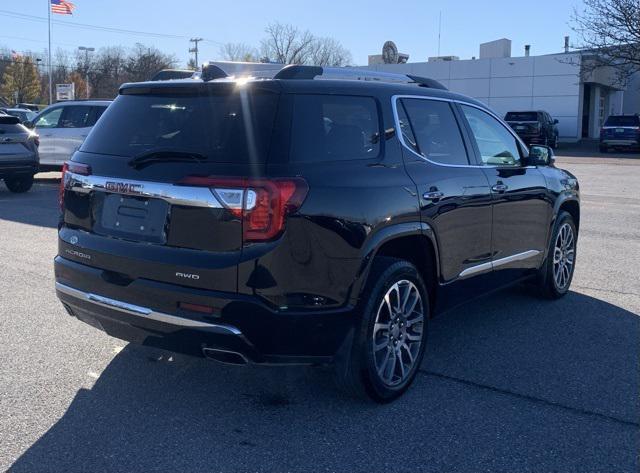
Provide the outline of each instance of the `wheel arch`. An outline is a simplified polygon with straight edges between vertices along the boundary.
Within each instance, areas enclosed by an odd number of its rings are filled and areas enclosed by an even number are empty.
[[[391,225],[382,229],[371,237],[364,248],[362,265],[352,289],[351,298],[351,303],[355,305],[361,294],[366,282],[373,259],[377,256],[386,256],[404,259],[410,262],[416,266],[427,286],[429,293],[429,301],[432,309],[435,305],[440,269],[438,247],[435,233],[429,225],[423,222],[410,222]]]

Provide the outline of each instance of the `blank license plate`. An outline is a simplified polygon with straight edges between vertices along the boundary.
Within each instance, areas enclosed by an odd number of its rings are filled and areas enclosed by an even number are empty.
[[[144,241],[162,244],[166,243],[166,226],[169,204],[163,200],[115,195],[105,195],[102,199],[101,211],[97,214],[95,233],[101,233],[137,241]]]

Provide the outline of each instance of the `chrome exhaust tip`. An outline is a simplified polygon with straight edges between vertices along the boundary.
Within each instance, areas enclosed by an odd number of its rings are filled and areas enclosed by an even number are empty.
[[[202,351],[205,357],[222,363],[236,365],[246,365],[250,362],[243,354],[236,352],[227,350],[212,348],[205,347]]]

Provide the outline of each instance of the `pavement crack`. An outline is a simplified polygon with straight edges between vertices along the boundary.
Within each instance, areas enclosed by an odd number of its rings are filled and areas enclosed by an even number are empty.
[[[575,288],[594,291],[601,292],[609,293],[613,293],[623,295],[625,295],[640,296],[640,294],[633,292],[628,292],[620,291],[613,289],[596,288],[587,286],[576,285],[572,286]]]
[[[585,415],[598,418],[626,426],[640,428],[640,423],[631,421],[613,416],[570,406],[529,395],[515,392],[455,377],[422,369],[418,369],[421,374],[474,387],[522,399],[539,404],[567,410],[581,415]]]

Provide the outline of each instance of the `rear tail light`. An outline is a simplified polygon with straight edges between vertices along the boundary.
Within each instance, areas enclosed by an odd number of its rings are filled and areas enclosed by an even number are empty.
[[[72,173],[86,176],[91,174],[91,170],[90,166],[82,163],[78,163],[70,161],[66,161],[63,165],[59,188],[59,194],[58,198],[60,209],[63,210],[64,193],[66,186],[66,181],[68,177],[68,173]]]
[[[299,209],[307,195],[308,187],[307,182],[300,178],[266,179],[242,178],[224,178],[186,177],[179,184],[209,187],[225,208],[243,221],[243,242],[260,242],[272,240],[279,236],[284,231],[286,217]]]

